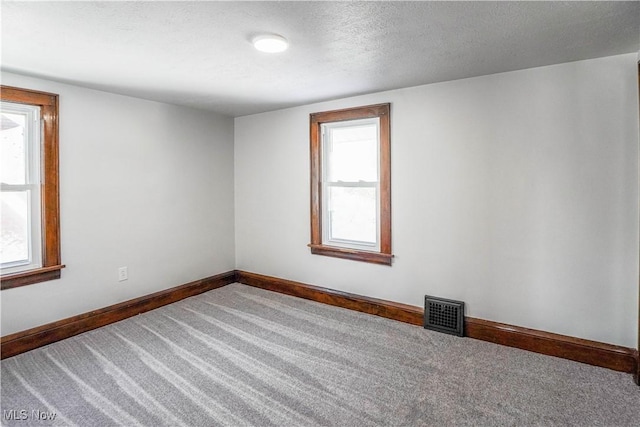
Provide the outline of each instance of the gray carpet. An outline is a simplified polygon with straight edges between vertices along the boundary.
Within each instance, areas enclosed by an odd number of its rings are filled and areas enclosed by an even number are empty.
[[[630,375],[466,338],[453,337],[398,322],[265,291],[238,284],[234,284],[2,361],[1,368],[2,425],[167,426],[311,426],[320,425],[353,426],[519,425],[640,426],[640,388],[634,384]]]

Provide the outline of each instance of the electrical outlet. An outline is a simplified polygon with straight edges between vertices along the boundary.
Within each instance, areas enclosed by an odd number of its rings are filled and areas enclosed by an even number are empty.
[[[118,270],[118,281],[124,281],[128,279],[128,271],[126,266],[124,267],[120,267]]]

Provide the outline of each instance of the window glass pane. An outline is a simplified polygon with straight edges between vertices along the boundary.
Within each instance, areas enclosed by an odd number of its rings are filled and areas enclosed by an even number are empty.
[[[377,220],[376,189],[369,187],[328,187],[328,200],[330,219],[330,239],[346,240],[376,244],[377,238]]]
[[[1,199],[1,222],[0,245],[0,261],[3,265],[7,263],[29,263],[29,190],[16,192],[4,192],[0,193]]]
[[[26,114],[21,114],[9,113],[4,110],[1,116],[0,141],[0,180],[2,183],[18,185],[26,184],[27,163],[26,142],[25,138],[26,134],[25,130]]]
[[[357,125],[346,127],[342,126],[330,128],[330,146],[328,152],[328,180],[332,182],[356,182],[361,181],[374,182],[378,181],[378,158],[377,135],[377,125],[373,123],[362,125]]]

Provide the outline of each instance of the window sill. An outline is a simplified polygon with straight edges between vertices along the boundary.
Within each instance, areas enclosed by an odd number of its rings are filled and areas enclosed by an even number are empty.
[[[61,276],[61,269],[65,267],[64,265],[58,265],[54,266],[44,267],[28,271],[0,276],[0,289],[2,290],[9,289],[41,282],[59,279]]]
[[[359,261],[384,265],[391,265],[392,263],[393,255],[376,252],[366,251],[354,249],[343,248],[313,244],[309,244],[312,254],[328,256]]]

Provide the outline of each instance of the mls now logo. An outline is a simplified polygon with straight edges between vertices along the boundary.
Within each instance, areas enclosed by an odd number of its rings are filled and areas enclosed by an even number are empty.
[[[31,413],[31,418],[35,420],[44,420],[53,421],[56,417],[57,414],[54,412],[49,412],[37,410],[32,410]]]
[[[51,421],[55,420],[57,414],[54,412],[50,412],[37,410],[33,410],[30,412],[24,409],[13,409],[11,410],[3,410],[3,419],[8,421],[12,420],[17,421],[22,421],[32,419],[32,420],[47,421]]]
[[[19,410],[15,409],[13,410],[3,410],[3,419],[8,420],[26,420],[30,417],[27,410]]]

